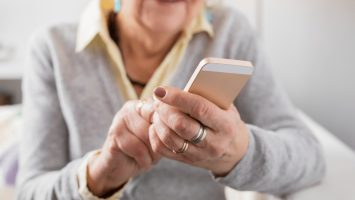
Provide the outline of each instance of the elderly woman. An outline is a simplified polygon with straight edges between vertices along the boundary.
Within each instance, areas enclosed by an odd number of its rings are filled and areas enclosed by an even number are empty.
[[[237,190],[250,190],[279,195],[287,194],[316,183],[324,176],[325,166],[320,146],[312,134],[295,115],[294,107],[273,78],[253,33],[247,22],[238,12],[222,7],[207,8],[204,0],[132,0],[116,1],[116,12],[108,11],[105,3],[93,0],[84,13],[78,25],[60,25],[47,28],[35,34],[31,41],[24,80],[24,127],[21,139],[19,184],[17,199],[97,199],[101,198],[140,199],[224,199],[224,187],[228,186]],[[199,62],[206,57],[216,57],[251,61],[256,69],[254,74],[228,110],[222,109],[200,96],[182,91]],[[185,142],[196,136],[202,126],[208,131],[201,143]]]

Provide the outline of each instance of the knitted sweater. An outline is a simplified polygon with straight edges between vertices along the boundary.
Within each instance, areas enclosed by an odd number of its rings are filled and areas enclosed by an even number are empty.
[[[249,142],[248,149],[244,157],[226,177],[216,178],[207,170],[164,158],[148,172],[134,177],[123,193],[121,199],[153,199],[157,200],[176,199],[192,199],[197,200],[224,199],[224,185],[239,190],[251,190],[279,195],[290,193],[318,182],[325,174],[325,164],[319,143],[308,129],[296,116],[294,107],[273,77],[252,31],[245,18],[235,11],[224,7],[214,9],[212,23],[215,36],[212,40],[205,32],[195,34],[189,45],[172,81],[170,86],[183,89],[199,62],[206,57],[215,57],[251,61],[255,69],[254,73],[234,102],[249,131]],[[79,53],[75,52],[77,24],[63,24],[45,28],[37,32],[32,38],[27,58],[23,84],[24,99],[23,106],[23,129],[20,148],[20,172],[18,176],[17,199],[81,199],[78,192],[77,171],[85,154],[90,151],[101,148],[106,138],[109,127],[116,112],[123,106],[124,102],[110,68],[111,61],[104,46],[92,48],[88,47]]]

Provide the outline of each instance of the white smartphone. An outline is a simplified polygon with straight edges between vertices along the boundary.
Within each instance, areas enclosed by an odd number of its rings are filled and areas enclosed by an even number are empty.
[[[230,105],[234,100],[247,82],[252,74],[254,69],[251,62],[245,61],[234,60],[217,58],[204,58],[199,64],[186,86],[184,91],[192,93],[197,94],[207,99],[218,106],[223,109],[228,109]]]

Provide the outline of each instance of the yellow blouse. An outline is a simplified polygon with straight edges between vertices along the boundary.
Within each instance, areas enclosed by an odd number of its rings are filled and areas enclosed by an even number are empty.
[[[113,6],[113,0],[92,0],[82,15],[78,25],[76,45],[76,52],[80,52],[90,45],[104,46],[106,49],[112,61],[111,66],[116,81],[125,101],[138,99],[137,95],[131,83],[127,77],[126,72],[119,48],[111,38],[108,29],[106,18],[107,11],[112,10]],[[205,8],[203,8],[195,19],[191,23],[189,26],[184,29],[180,37],[166,56],[163,61],[158,67],[143,90],[140,99],[150,98],[155,87],[162,85],[169,85],[174,77],[177,68],[193,35],[200,32],[206,31],[210,37],[214,37],[212,26],[205,17]],[[102,199],[93,195],[87,187],[87,167],[88,163],[93,156],[100,153],[100,150],[96,150],[86,154],[78,170],[77,174],[79,193],[84,200],[97,200]],[[130,179],[124,186],[124,187],[107,199],[118,199],[130,181]],[[96,40],[98,36],[102,40]],[[103,43],[97,41],[103,41]]]
[[[109,9],[113,9],[113,3],[109,4],[107,0],[93,0],[84,12],[79,22],[77,36],[76,51],[79,52],[86,48],[89,45],[99,45],[92,40],[97,36],[102,39],[109,55],[113,62],[111,67],[116,81],[125,101],[131,100],[144,99],[151,97],[154,88],[161,85],[169,85],[171,82],[188,45],[194,34],[205,31],[212,37],[214,36],[212,25],[207,20],[205,17],[205,8],[203,8],[195,19],[183,31],[180,37],[166,56],[161,64],[159,65],[143,90],[139,99],[131,83],[127,77],[126,72],[119,48],[111,38],[108,29],[105,15]]]

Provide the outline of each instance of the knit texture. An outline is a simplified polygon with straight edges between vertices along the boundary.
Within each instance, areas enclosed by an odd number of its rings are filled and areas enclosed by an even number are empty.
[[[173,200],[192,199],[197,200],[224,199],[224,185],[239,190],[252,190],[280,195],[290,193],[318,182],[325,174],[325,164],[319,143],[308,129],[296,116],[294,108],[290,101],[272,76],[256,38],[246,19],[237,12],[227,8],[221,7],[213,10],[213,26],[215,38],[211,39],[206,33],[195,34],[189,45],[173,80],[170,85],[178,88],[183,89],[199,62],[206,57],[213,57],[251,61],[255,68],[254,73],[234,102],[248,128],[250,138],[247,154],[225,178],[215,178],[209,171],[164,158],[150,171],[134,178],[122,195],[121,200],[136,199]],[[23,131],[21,136],[20,159],[20,172],[18,178],[17,199],[81,199],[79,194],[76,173],[84,155],[90,151],[101,148],[106,138],[109,127],[116,112],[123,106],[124,102],[110,69],[111,61],[103,45],[89,46],[79,53],[75,53],[75,47],[77,24],[62,24],[41,29],[32,38],[26,62],[23,84],[24,97],[23,108]],[[102,43],[98,38],[95,42]]]

